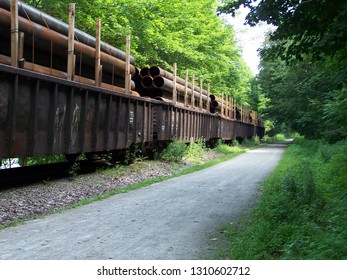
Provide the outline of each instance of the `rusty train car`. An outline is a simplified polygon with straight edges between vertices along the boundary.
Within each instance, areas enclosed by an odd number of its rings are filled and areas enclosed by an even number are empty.
[[[75,34],[81,38],[75,44],[75,65],[82,65],[75,68],[73,77],[68,80],[65,60],[68,54],[67,47],[63,45],[68,41],[68,34],[61,30],[67,26],[63,23],[57,30],[43,26],[40,21],[44,21],[46,25],[57,20],[23,3],[18,3],[18,37],[19,53],[14,64],[11,56],[13,43],[11,27],[10,0],[3,0],[0,6],[0,159],[63,154],[70,160],[83,153],[88,155],[110,152],[116,157],[123,154],[130,147],[135,144],[150,149],[161,143],[167,142],[175,138],[185,142],[196,141],[202,138],[209,140],[221,139],[226,140],[264,135],[264,127],[261,120],[253,113],[251,118],[237,117],[237,107],[229,107],[229,114],[214,113],[193,104],[188,106],[178,100],[174,102],[158,88],[149,88],[142,92],[136,88],[136,80],[139,74],[131,57],[130,62],[130,72],[134,78],[128,93],[124,88],[125,53],[101,42],[101,51],[102,79],[97,83],[94,78],[92,61],[95,54],[91,49],[95,48],[95,41],[81,31]],[[190,93],[195,94],[194,88]],[[25,16],[30,15],[30,20]]]

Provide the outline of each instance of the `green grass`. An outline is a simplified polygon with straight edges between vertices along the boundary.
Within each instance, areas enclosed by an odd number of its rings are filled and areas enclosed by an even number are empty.
[[[347,140],[331,145],[317,141],[312,141],[301,139],[292,144],[286,151],[279,165],[270,177],[263,182],[262,195],[257,205],[252,209],[250,216],[235,225],[226,227],[224,231],[229,241],[229,247],[223,254],[223,258],[242,259],[347,259]]]
[[[284,134],[277,134],[271,137],[267,135],[264,136],[262,140],[262,142],[267,143],[271,143],[283,141],[287,138]]]

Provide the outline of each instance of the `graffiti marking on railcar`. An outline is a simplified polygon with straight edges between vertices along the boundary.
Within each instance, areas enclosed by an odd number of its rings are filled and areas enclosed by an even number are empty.
[[[134,121],[134,111],[129,111],[129,128],[132,129],[133,129]]]
[[[62,133],[60,133],[63,129],[64,119],[65,121],[66,106],[64,106],[64,107],[61,111],[59,106],[56,110],[55,123],[55,128],[57,133],[57,134],[55,133],[54,138],[54,143],[55,145],[57,138],[56,140],[56,135],[58,134],[59,136],[59,143],[62,143]]]
[[[75,145],[78,134],[80,118],[80,109],[78,105],[76,103],[75,110],[74,108],[73,114],[71,126],[71,136],[72,146],[74,146]]]
[[[0,86],[0,107],[4,107],[7,106],[8,100],[8,98],[4,88],[1,84]]]

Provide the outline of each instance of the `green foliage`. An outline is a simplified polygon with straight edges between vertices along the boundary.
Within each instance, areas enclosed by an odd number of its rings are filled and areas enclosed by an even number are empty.
[[[296,59],[301,59],[306,54],[312,54],[316,57],[333,54],[337,51],[345,48],[347,40],[347,5],[346,1],[334,0],[327,1],[325,0],[305,1],[297,0],[290,1],[284,0],[275,1],[271,0],[263,0],[255,6],[252,0],[224,0],[219,8],[219,12],[235,13],[236,9],[242,5],[251,9],[246,18],[248,24],[253,26],[262,21],[277,26],[270,39],[278,43],[268,50],[268,57],[281,57],[287,60]]]
[[[273,134],[280,132],[279,126],[283,124],[293,131],[310,138],[324,138],[331,142],[335,142],[346,138],[347,132],[346,114],[347,110],[347,93],[346,89],[347,71],[346,65],[347,59],[347,2],[338,0],[292,1],[281,0],[279,1],[265,0],[255,5],[252,0],[224,0],[218,8],[219,12],[234,13],[239,6],[243,5],[250,8],[246,22],[251,25],[264,21],[277,27],[269,36],[261,51],[261,71],[254,81],[250,101],[253,108],[258,107],[272,123]]]
[[[206,150],[205,142],[204,139],[200,139],[198,142],[190,141],[189,145],[187,148],[186,153],[184,157],[185,159],[190,161],[192,162],[199,163],[203,157],[204,154]]]
[[[184,72],[187,68],[191,78],[194,73],[196,80],[203,79],[205,89],[208,82],[211,84],[211,90],[217,95],[224,91],[227,95],[233,95],[239,102],[248,103],[248,96],[251,90],[251,83],[252,73],[241,58],[240,50],[236,45],[233,28],[216,15],[218,0],[195,0],[187,1],[167,0],[163,1],[149,0],[76,0],[76,27],[92,35],[95,34],[95,22],[97,18],[101,19],[102,40],[120,49],[125,50],[125,34],[131,34],[131,52],[135,59],[137,67],[141,68],[147,66],[157,65],[172,72],[173,63],[177,63],[179,76],[184,77]],[[66,22],[70,0],[57,1],[53,0],[27,0],[26,2]]]
[[[325,98],[327,102],[321,106],[323,106],[322,110],[324,125],[326,128],[324,132],[324,137],[330,140],[334,141],[342,139],[347,137],[347,85],[343,84],[342,88],[328,92]]]
[[[26,165],[28,166],[44,164],[48,164],[62,162],[65,160],[64,155],[52,155],[50,156],[41,156],[29,157],[24,160],[23,159],[19,159],[19,164],[22,166]]]
[[[233,139],[231,144],[233,145],[231,146],[237,147],[241,146],[240,145],[239,141],[237,139]]]
[[[253,136],[251,140],[251,143],[255,145],[259,145],[260,143],[260,139],[258,135],[254,136]]]
[[[272,59],[271,61],[263,60],[261,64],[262,68],[259,74],[259,81],[264,94],[269,98],[268,107],[263,110],[268,119],[272,119],[274,124],[274,131],[281,124],[309,138],[324,138],[332,142],[344,139],[347,134],[347,127],[346,116],[347,106],[346,87],[345,82],[347,78],[347,68],[345,67],[347,48],[345,51],[337,53],[333,56],[325,57],[324,61],[319,61],[313,62],[308,58],[302,61],[292,62],[290,65],[279,59]]]
[[[123,164],[128,165],[134,163],[136,159],[141,159],[143,155],[142,156],[142,152],[140,144],[133,144],[127,149],[126,149],[124,158],[123,163]]]
[[[181,141],[175,139],[171,141],[171,142],[164,151],[160,154],[160,158],[163,160],[171,162],[181,162],[183,158],[186,153],[186,145]]]
[[[238,153],[245,150],[246,149],[242,149],[239,145],[235,146],[231,146],[226,144],[221,143],[217,145],[214,150],[220,153],[227,155],[235,153]]]
[[[70,167],[68,172],[71,177],[73,177],[77,176],[78,172],[79,171],[81,167],[80,168],[80,163],[74,162],[76,163],[72,163],[74,164]]]
[[[299,140],[288,148],[277,169],[263,184],[263,194],[259,202],[252,211],[251,217],[243,221],[236,227],[229,229],[228,234],[231,241],[231,257],[238,259],[347,259],[347,236],[346,232],[347,222],[347,156],[347,140],[332,145],[317,141]]]

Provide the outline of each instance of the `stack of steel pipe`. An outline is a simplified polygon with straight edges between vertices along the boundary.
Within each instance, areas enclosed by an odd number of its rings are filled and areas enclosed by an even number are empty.
[[[149,68],[146,67],[141,69],[140,74],[135,81],[136,87],[136,91],[140,93],[141,96],[147,96],[153,98],[157,98],[159,97],[168,100],[173,100],[173,90],[174,86],[176,87],[177,95],[177,103],[185,103],[185,92],[187,92],[187,99],[186,103],[190,105],[193,93],[195,102],[194,107],[199,107],[200,97],[200,92],[202,93],[202,97],[203,107],[206,108],[207,101],[209,103],[208,95],[207,91],[197,86],[193,87],[192,83],[188,82],[184,79],[180,77],[176,76],[176,86],[174,83],[174,74],[163,69],[157,66],[153,66]]]
[[[30,6],[18,1],[18,20],[19,32],[23,34],[23,53],[19,55],[22,62],[20,65],[25,68],[34,68],[38,71],[45,73],[49,72],[53,75],[62,77],[66,76],[67,68],[68,42],[68,35],[69,25],[54,18]],[[95,78],[96,39],[88,34],[77,29],[74,29],[74,43],[75,69],[74,73],[80,81],[86,81],[90,84]],[[126,53],[112,46],[101,41],[100,44],[100,63],[102,71],[102,83],[123,87],[125,82]],[[0,49],[0,63],[6,63],[6,56],[10,56],[11,16],[10,8],[11,0],[0,0],[0,23],[2,27]],[[130,57],[130,74],[134,77],[138,72],[134,65],[134,58]],[[135,88],[134,82],[131,89]]]

